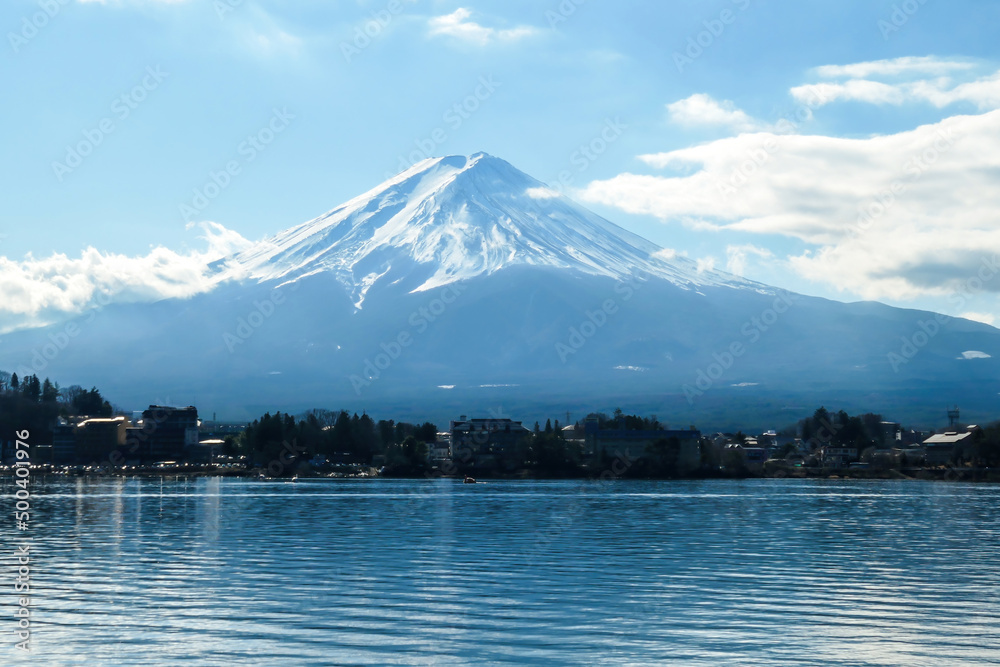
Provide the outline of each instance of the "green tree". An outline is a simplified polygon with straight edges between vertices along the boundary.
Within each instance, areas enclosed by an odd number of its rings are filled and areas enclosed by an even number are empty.
[[[417,439],[426,443],[434,443],[437,439],[437,426],[430,422],[426,422],[418,427],[414,435]]]
[[[428,451],[427,445],[412,435],[408,435],[400,444],[392,446],[389,450],[385,474],[389,476],[413,476],[424,475],[429,470]]]
[[[113,410],[109,402],[105,400],[96,387],[94,387],[89,391],[83,392],[76,396],[71,406],[74,415],[85,415],[95,417],[111,417]]]
[[[974,457],[978,465],[992,467],[1000,466],[1000,425],[993,424],[984,428],[977,430],[973,435],[973,449]]]
[[[58,385],[54,385],[47,377],[42,385],[41,396],[42,402],[55,404],[59,398],[59,390]]]
[[[573,475],[579,472],[580,464],[578,451],[564,440],[560,433],[553,432],[551,429],[546,432],[534,437],[530,447],[530,451],[532,459],[531,464],[538,472],[545,476],[558,477]]]
[[[657,477],[676,477],[679,471],[678,466],[681,450],[680,440],[676,437],[661,438],[647,446],[645,454],[646,467],[649,475]]]
[[[38,375],[31,375],[26,377],[22,383],[22,391],[25,397],[32,401],[36,402],[40,400],[41,396],[41,384],[37,376]]]

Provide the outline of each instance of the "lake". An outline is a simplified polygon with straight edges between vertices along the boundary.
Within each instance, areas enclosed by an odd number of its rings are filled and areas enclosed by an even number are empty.
[[[454,480],[368,480],[134,479],[81,478],[32,481],[32,650],[27,660],[15,648],[14,542],[13,481],[1,482],[6,504],[1,522],[4,602],[0,664],[80,665],[640,664],[717,665],[1000,665],[1000,486],[936,482],[817,480],[683,481],[488,481],[469,486]]]

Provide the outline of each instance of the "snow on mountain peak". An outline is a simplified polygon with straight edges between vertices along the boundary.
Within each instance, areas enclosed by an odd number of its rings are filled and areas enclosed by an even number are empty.
[[[225,276],[290,281],[320,272],[332,272],[349,291],[359,309],[374,284],[403,282],[410,291],[419,292],[517,265],[551,266],[621,279],[645,273],[664,278],[686,288],[707,285],[762,287],[723,272],[700,270],[692,259],[664,254],[663,249],[594,214],[500,159],[482,152],[469,156],[451,156],[424,160],[365,193],[319,217],[275,235],[225,260]]]

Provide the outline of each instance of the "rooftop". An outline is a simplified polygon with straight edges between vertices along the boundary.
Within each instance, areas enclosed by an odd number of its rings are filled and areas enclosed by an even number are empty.
[[[953,444],[964,440],[972,436],[972,432],[964,432],[960,433],[956,432],[945,432],[947,433],[933,435],[924,441],[923,444]]]

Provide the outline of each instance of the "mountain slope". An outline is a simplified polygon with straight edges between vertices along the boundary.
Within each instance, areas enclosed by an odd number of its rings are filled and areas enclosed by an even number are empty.
[[[368,411],[380,416],[445,422],[459,414],[510,414],[527,421],[617,407],[658,415],[665,422],[709,428],[768,428],[794,422],[821,404],[857,411],[882,410],[892,418],[930,427],[945,405],[960,403],[967,418],[979,421],[1000,415],[1000,331],[987,325],[871,303],[846,304],[797,295],[715,271],[701,271],[685,257],[667,257],[660,248],[595,215],[497,158],[481,154],[428,160],[318,218],[278,234],[213,265],[215,288],[192,298],[139,305],[113,305],[50,328],[12,333],[0,341],[0,368],[49,376],[63,383],[97,384],[120,405],[131,408],[155,402],[197,404],[203,413],[249,420],[268,410],[300,411],[314,406]]]
[[[241,277],[259,280],[291,280],[321,272],[330,272],[348,289],[358,308],[375,283],[403,282],[409,290],[419,292],[519,265],[556,267],[620,279],[638,273],[660,277],[683,287],[722,285],[768,290],[763,286],[715,270],[699,271],[693,261],[683,257],[665,258],[661,248],[584,209],[498,158],[481,153],[468,157],[456,156],[425,160],[374,189],[313,220],[276,235],[217,265],[221,277]]]

